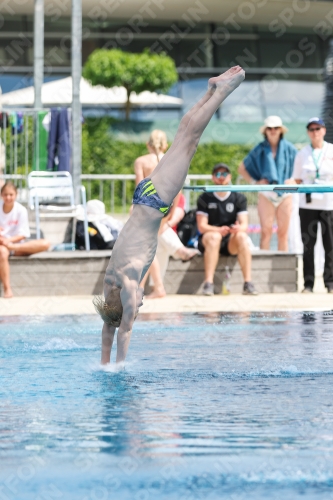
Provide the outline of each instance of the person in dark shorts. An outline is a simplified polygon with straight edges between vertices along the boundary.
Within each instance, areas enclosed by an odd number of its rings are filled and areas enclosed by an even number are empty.
[[[203,290],[203,295],[214,295],[214,276],[220,255],[230,256],[237,255],[244,279],[243,294],[258,295],[251,280],[251,263],[252,259],[247,234],[248,220],[247,201],[244,195],[236,192],[205,192],[198,198],[197,207],[197,224],[200,235],[198,243],[198,250],[204,254],[205,279]],[[215,185],[226,185],[231,183],[231,175],[229,167],[222,162],[214,166],[212,173],[212,179]]]

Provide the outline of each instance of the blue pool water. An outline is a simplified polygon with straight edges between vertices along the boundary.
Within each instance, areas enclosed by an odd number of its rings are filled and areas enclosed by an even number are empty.
[[[126,369],[118,372],[113,365],[103,370],[99,364],[100,321],[96,316],[4,319],[0,322],[0,500],[105,500],[280,499],[333,499],[333,313],[315,313],[235,314],[141,315],[135,325]]]

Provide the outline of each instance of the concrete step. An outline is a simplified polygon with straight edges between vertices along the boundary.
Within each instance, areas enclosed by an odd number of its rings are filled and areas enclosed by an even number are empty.
[[[10,257],[10,267],[12,288],[15,296],[64,296],[101,294],[103,290],[103,284],[104,274],[111,255],[111,250],[104,251],[91,251],[45,252],[28,257]],[[298,259],[296,255],[287,253],[263,252],[259,251],[253,254],[252,263],[253,281],[259,293],[286,292],[296,292],[298,279]],[[192,261],[184,263],[170,259],[165,279],[165,286],[168,294],[200,294],[204,277],[203,256],[197,256]],[[229,266],[231,277],[230,285],[231,293],[241,293],[243,284],[243,279],[237,259],[232,257],[220,257],[215,277],[215,293],[220,294],[225,273],[225,265]],[[149,292],[148,284],[145,293]]]

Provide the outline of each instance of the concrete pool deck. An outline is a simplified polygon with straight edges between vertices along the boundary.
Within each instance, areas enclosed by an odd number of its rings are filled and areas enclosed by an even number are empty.
[[[292,293],[270,294],[266,293],[256,296],[244,296],[240,294],[231,294],[227,296],[217,295],[210,297],[195,295],[169,295],[162,299],[145,300],[140,313],[170,313],[193,312],[226,312],[287,311],[294,310],[298,311],[311,310],[333,310],[333,295],[323,292],[310,294]],[[0,316],[17,316],[62,315],[72,315],[95,314],[91,296],[33,296],[31,297],[15,297],[11,299],[0,298]]]

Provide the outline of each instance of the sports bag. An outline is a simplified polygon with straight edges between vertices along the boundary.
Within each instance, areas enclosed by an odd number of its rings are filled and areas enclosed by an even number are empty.
[[[90,250],[97,250],[112,249],[115,243],[115,239],[112,239],[112,241],[105,242],[105,241],[99,230],[97,225],[95,225],[91,222],[88,222],[88,231],[90,243]],[[84,222],[79,220],[78,220],[76,224],[75,241],[75,245],[77,249],[81,250],[85,250]]]
[[[182,220],[178,223],[177,230],[178,237],[185,246],[195,246],[194,242],[197,240],[198,232],[196,220],[196,210],[189,210],[184,216]]]

